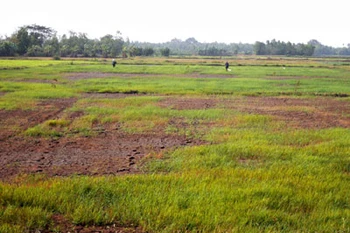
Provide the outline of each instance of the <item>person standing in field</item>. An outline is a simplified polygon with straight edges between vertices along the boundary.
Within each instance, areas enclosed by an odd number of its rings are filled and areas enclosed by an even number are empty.
[[[226,71],[228,71],[229,67],[229,63],[227,62],[226,61],[225,66]]]
[[[112,66],[115,67],[117,63],[114,58],[112,61]]]

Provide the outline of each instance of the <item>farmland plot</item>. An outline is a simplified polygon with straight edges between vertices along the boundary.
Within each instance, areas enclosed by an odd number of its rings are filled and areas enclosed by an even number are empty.
[[[233,72],[229,73],[214,59],[205,64],[189,59],[163,62],[157,59],[154,65],[150,59],[143,64],[121,61],[115,70],[103,61],[28,61],[17,70],[16,61],[2,61],[0,95],[0,180],[0,232],[40,231],[44,232],[61,231],[89,232],[93,231],[114,232],[276,232],[282,231],[323,232],[346,232],[350,230],[350,182],[350,135],[349,72],[346,66],[336,67],[322,61],[280,60],[274,65],[270,58],[265,65],[261,59],[245,61],[233,60]]]

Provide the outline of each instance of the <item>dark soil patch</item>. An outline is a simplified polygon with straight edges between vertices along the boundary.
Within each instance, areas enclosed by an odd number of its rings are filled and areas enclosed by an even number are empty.
[[[59,232],[63,232],[82,233],[138,233],[145,232],[139,227],[122,227],[115,224],[104,226],[89,226],[75,225],[73,224],[61,215],[57,214],[56,214],[52,216],[52,223]],[[39,232],[46,233],[50,233],[54,231],[49,230],[43,230]]]
[[[178,98],[168,97],[170,98],[166,98],[157,104],[161,107],[169,107],[173,109],[179,110],[192,109],[206,109],[215,107],[219,102],[220,104],[220,100],[215,98],[196,98],[176,97]]]
[[[317,77],[301,76],[268,76],[264,79],[273,80],[289,80],[294,79],[298,80],[305,79],[313,79],[326,78],[330,78],[328,77],[320,77],[322,76]]]
[[[94,99],[98,98],[107,99],[124,98],[134,96],[138,96],[145,95],[147,94],[131,93],[120,93],[117,92],[113,93],[85,93],[81,95],[85,98],[90,98]]]
[[[0,178],[5,178],[12,177],[19,174],[27,174],[42,173],[48,176],[69,176],[73,174],[80,175],[113,175],[129,173],[137,173],[141,172],[137,164],[143,157],[150,153],[155,153],[182,146],[188,146],[204,143],[198,140],[190,140],[183,136],[171,136],[163,134],[125,134],[117,131],[115,132],[107,132],[101,131],[99,135],[92,138],[88,137],[53,139],[24,139],[19,137],[15,137],[5,141],[0,142],[0,146],[4,149],[0,152],[1,162],[3,168],[0,172]]]
[[[274,117],[278,120],[284,121],[289,127],[309,129],[318,129],[336,127],[350,128],[350,105],[349,101],[336,99],[329,97],[320,97],[309,99],[304,99],[284,97],[239,97],[232,99],[221,100],[217,98],[188,98],[184,97],[172,98],[169,97],[160,102],[159,101],[159,106],[168,107],[179,110],[190,109],[203,109],[212,108],[219,105],[229,109],[231,109],[246,113],[257,114],[270,115]]]
[[[66,108],[71,107],[75,103],[76,99],[72,98],[67,99],[53,99],[45,101],[40,102],[35,109],[31,110],[23,110],[19,109],[7,111],[8,110],[0,110],[0,142],[4,141],[7,138],[15,136],[18,132],[22,132],[27,129],[43,122],[50,119],[58,119],[60,115]]]
[[[49,177],[56,176],[85,175],[112,175],[141,172],[138,164],[143,157],[151,153],[162,153],[168,150],[183,146],[188,146],[202,144],[205,142],[198,140],[191,140],[183,136],[165,134],[161,128],[158,132],[153,132],[146,134],[128,134],[120,131],[118,126],[111,127],[107,126],[97,127],[93,129],[97,134],[97,136],[91,137],[78,137],[76,136],[52,139],[24,137],[21,133],[27,129],[51,119],[58,119],[62,116],[65,109],[70,107],[75,103],[76,99],[61,99],[57,100],[43,101],[37,104],[36,110],[0,110],[0,121],[1,125],[0,140],[0,162],[1,166],[0,175],[0,180],[7,180],[20,174],[32,174],[39,173],[44,174]],[[101,95],[104,98],[122,98],[130,95],[122,94],[110,94],[106,93]],[[78,111],[66,116],[71,120],[83,116],[84,112]],[[93,98],[97,96],[101,97],[100,94],[87,94],[86,96]]]

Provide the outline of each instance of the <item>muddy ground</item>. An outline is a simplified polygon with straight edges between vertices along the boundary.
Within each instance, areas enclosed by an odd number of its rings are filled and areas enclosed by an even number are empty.
[[[101,128],[96,129],[96,136],[92,137],[67,137],[46,139],[41,137],[25,137],[20,134],[27,129],[50,119],[57,119],[60,114],[65,109],[71,107],[75,99],[68,100],[58,100],[40,103],[40,111],[29,110],[25,111],[21,110],[8,111],[0,110],[0,119],[2,127],[0,135],[0,161],[1,165],[0,174],[0,179],[5,180],[20,174],[25,174],[42,173],[48,176],[93,175],[110,175],[141,172],[137,165],[141,158],[151,153],[156,154],[171,148],[172,149],[181,146],[187,146],[205,143],[203,141],[190,139],[183,136],[170,135],[160,132],[154,132],[150,134],[128,134],[121,131],[117,125],[109,129]],[[74,113],[71,118],[78,117],[80,113]]]

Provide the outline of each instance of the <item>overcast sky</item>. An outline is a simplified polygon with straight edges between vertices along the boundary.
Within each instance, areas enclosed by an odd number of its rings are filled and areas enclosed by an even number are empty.
[[[113,0],[84,1],[78,0],[59,0],[55,1],[45,0],[11,0],[1,2],[0,25],[0,36],[9,36],[21,26],[35,24],[49,27],[57,31],[58,35],[68,34],[68,31],[87,33],[89,38],[99,38],[108,34],[116,35],[117,30],[121,32],[124,39],[128,38],[132,41],[165,42],[175,38],[183,40],[192,37],[201,42],[249,43],[262,42],[273,39],[295,43],[306,43],[313,38],[325,45],[336,47],[346,46],[350,41],[349,0],[316,1],[310,0],[216,0],[209,1],[185,0]]]

